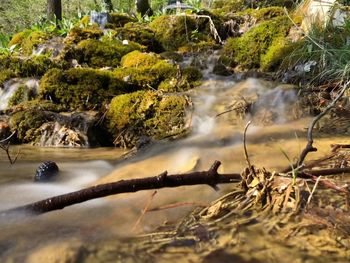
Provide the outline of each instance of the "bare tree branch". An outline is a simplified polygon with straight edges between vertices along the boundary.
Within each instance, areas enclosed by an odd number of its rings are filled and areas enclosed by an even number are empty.
[[[239,182],[241,178],[240,174],[218,174],[218,169],[221,164],[219,161],[215,161],[208,171],[196,172],[185,174],[168,175],[166,171],[155,177],[140,178],[138,179],[122,180],[117,182],[99,185],[73,192],[53,197],[26,205],[0,212],[0,217],[9,217],[18,215],[18,213],[23,212],[28,213],[28,215],[37,215],[56,210],[62,209],[66,207],[94,199],[122,193],[133,192],[144,190],[156,189],[168,187],[176,187],[188,185],[195,185],[206,184],[214,188],[215,188],[217,184],[226,183]]]
[[[317,151],[317,148],[313,147],[313,131],[314,127],[318,121],[328,113],[335,105],[343,95],[347,89],[350,82],[350,81],[349,81],[344,84],[344,85],[340,92],[339,92],[337,96],[320,114],[316,116],[310,124],[308,128],[307,135],[307,143],[305,147],[299,157],[297,163],[292,166],[294,167],[301,167],[308,153]],[[286,168],[281,172],[287,172],[292,171],[290,167]]]

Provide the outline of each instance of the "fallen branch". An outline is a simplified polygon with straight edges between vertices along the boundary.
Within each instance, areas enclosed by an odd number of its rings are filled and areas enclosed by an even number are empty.
[[[217,161],[216,160],[208,171],[196,172],[185,174],[168,175],[166,171],[155,177],[140,178],[138,179],[122,180],[117,182],[99,185],[73,192],[53,197],[26,205],[0,212],[0,217],[15,216],[22,212],[27,213],[30,215],[37,215],[56,210],[62,209],[66,207],[94,199],[122,193],[135,192],[142,190],[158,189],[168,187],[176,187],[188,185],[197,185],[206,184],[216,189],[217,184],[237,182],[241,181],[241,177],[240,174],[218,174],[218,169],[222,162]]]
[[[305,174],[309,175],[310,174],[314,176],[324,176],[337,175],[346,173],[350,173],[350,167],[346,167],[344,168],[332,168],[328,169],[310,170],[305,170],[299,173],[301,174],[297,175],[302,178],[303,178]]]

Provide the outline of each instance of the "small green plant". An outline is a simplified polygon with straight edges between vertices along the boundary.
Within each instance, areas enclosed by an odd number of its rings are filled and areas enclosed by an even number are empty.
[[[303,65],[309,62],[314,62],[315,66],[309,73],[311,84],[316,85],[322,83],[330,83],[338,81],[345,82],[350,79],[350,21],[348,18],[342,27],[338,27],[334,26],[330,23],[324,28],[317,24],[313,25],[307,35],[301,41],[301,43],[298,48],[291,52],[291,55],[286,58],[282,66],[286,70],[294,68],[298,65]]]
[[[290,158],[285,150],[280,147],[280,150],[284,156],[288,161],[291,168],[292,176],[292,181],[293,185],[295,185],[298,172],[298,167],[294,167],[293,161]]]
[[[9,50],[8,45],[10,41],[11,36],[8,34],[0,33],[0,55],[5,55],[10,53],[10,48]]]

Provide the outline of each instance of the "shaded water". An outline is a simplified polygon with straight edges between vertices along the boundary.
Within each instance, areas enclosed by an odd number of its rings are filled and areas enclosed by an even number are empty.
[[[245,166],[242,142],[242,133],[246,120],[240,120],[231,112],[216,118],[217,114],[227,109],[234,97],[242,93],[242,90],[256,90],[265,94],[264,101],[260,101],[257,105],[267,105],[274,108],[279,116],[274,124],[264,127],[258,121],[254,122],[248,133],[248,148],[251,160],[256,166],[263,166],[269,169],[280,169],[288,165],[288,161],[281,153],[281,148],[292,158],[299,154],[304,145],[305,129],[309,120],[305,119],[286,122],[291,112],[284,112],[284,103],[291,103],[295,98],[288,92],[286,96],[281,96],[283,92],[276,88],[276,84],[255,79],[251,79],[238,83],[228,78],[207,80],[201,87],[191,92],[195,107],[192,119],[193,132],[188,138],[173,142],[161,142],[151,145],[130,159],[125,160],[119,159],[124,151],[112,148],[80,149],[38,148],[30,146],[13,147],[13,151],[20,150],[20,160],[13,166],[9,165],[3,152],[0,152],[0,210],[21,205],[55,195],[70,192],[90,185],[115,181],[122,179],[153,176],[167,170],[169,174],[188,172],[194,170],[207,170],[215,159],[224,163],[218,172],[240,172]],[[133,228],[142,210],[154,191],[144,191],[133,194],[125,194],[92,201],[70,207],[34,218],[24,220],[0,222],[0,254],[1,262],[67,262],[78,262],[84,253],[95,253],[94,262],[105,262],[95,252],[87,251],[82,247],[99,244],[107,240],[114,240],[117,247],[119,240],[141,233],[151,231],[158,225],[174,221],[191,211],[194,206],[187,206],[147,213],[137,227]],[[183,187],[175,189],[159,189],[152,201],[151,208],[178,202],[189,202],[207,204],[229,190],[231,186],[227,185],[217,192],[207,186]],[[33,179],[36,167],[43,160],[53,160],[57,162],[61,171],[60,178],[55,182],[47,184],[34,184]],[[314,157],[328,153],[330,139],[321,137],[316,143],[320,150]],[[73,257],[73,261],[63,259]],[[263,93],[270,89],[271,93]],[[342,138],[336,141],[341,142]]]

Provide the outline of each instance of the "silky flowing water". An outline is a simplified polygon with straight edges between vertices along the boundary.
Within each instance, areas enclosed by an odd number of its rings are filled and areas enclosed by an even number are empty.
[[[189,93],[193,100],[195,109],[191,117],[192,132],[187,138],[171,141],[153,143],[127,159],[122,158],[124,150],[112,148],[79,149],[57,148],[41,148],[33,146],[15,146],[11,148],[12,155],[19,151],[19,159],[14,165],[10,165],[4,152],[0,152],[0,211],[49,197],[77,190],[92,185],[116,181],[124,179],[154,176],[166,170],[170,174],[194,171],[207,170],[216,159],[222,162],[219,172],[240,172],[246,165],[243,152],[243,128],[248,119],[235,118],[232,112],[216,117],[218,113],[225,111],[240,90],[245,89],[258,91],[263,99],[258,102],[276,110],[278,117],[275,122],[265,126],[263,121],[255,121],[249,130],[247,144],[251,162],[256,166],[276,170],[286,167],[289,163],[281,151],[285,151],[291,159],[297,156],[305,145],[305,129],[309,122],[308,118],[291,120],[292,112],[284,111],[285,104],[291,104],[296,97],[289,93],[283,97],[277,84],[256,79],[250,79],[238,82],[228,78],[217,79],[208,78],[202,86]],[[0,221],[0,262],[133,262],[134,257],[140,258],[139,262],[148,262],[142,255],[133,255],[131,249],[129,254],[115,253],[108,253],[108,251],[118,251],[118,246],[132,246],[133,242],[131,237],[150,232],[158,226],[175,222],[193,210],[196,205],[206,205],[229,191],[233,187],[229,185],[221,186],[218,192],[205,185],[157,190],[149,208],[154,208],[185,201],[187,205],[146,213],[140,222],[136,224],[142,210],[149,201],[155,191],[145,191],[108,197],[69,207],[32,218],[17,220]],[[60,175],[58,181],[42,184],[34,183],[33,179],[37,165],[46,160],[56,161],[60,169]],[[313,159],[328,153],[330,143],[335,142],[340,143],[346,141],[347,137],[321,137],[316,134],[315,146],[320,150],[310,155]],[[252,240],[261,237],[261,230],[249,233]],[[213,258],[210,262],[232,262],[227,259]]]

